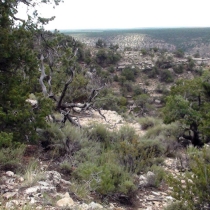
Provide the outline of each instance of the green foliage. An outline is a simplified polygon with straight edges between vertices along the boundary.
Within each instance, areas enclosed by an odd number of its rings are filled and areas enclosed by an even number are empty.
[[[146,113],[149,113],[153,108],[153,106],[149,103],[151,103],[150,96],[147,94],[143,94],[136,96],[134,99],[135,103],[137,107],[133,110],[136,112],[139,112],[142,116]]]
[[[135,85],[137,86],[133,86],[133,95],[134,97],[140,95],[144,92],[141,87],[138,86],[140,85]]]
[[[124,97],[116,95],[113,94],[111,89],[104,89],[104,91],[102,91],[96,100],[95,105],[95,107],[104,109],[105,110],[110,110],[120,112],[122,112],[125,108],[127,104],[127,99]]]
[[[128,67],[126,67],[126,68],[122,70],[121,76],[124,76],[126,80],[132,81],[136,81],[135,80],[134,70]]]
[[[188,62],[187,67],[189,71],[193,71],[195,66],[196,65],[194,60],[190,57],[188,57]]]
[[[25,146],[23,145],[19,145],[21,146],[13,147],[12,146],[5,148],[1,148],[0,151],[0,169],[3,170],[15,170],[15,171],[21,168],[22,167],[21,162],[24,154],[25,148]]]
[[[153,70],[148,71],[148,77],[151,78],[156,78],[157,76],[158,74],[159,76],[159,71],[157,67],[156,66],[151,69]]]
[[[165,207],[164,210],[173,210],[177,209],[182,210],[188,210],[188,207],[180,202],[174,202],[170,204]]]
[[[103,195],[111,194],[116,193],[121,193],[128,194],[135,190],[135,185],[134,187],[133,181],[130,175],[123,170],[123,167],[120,166],[118,162],[118,158],[115,156],[117,155],[112,152],[106,152],[101,155],[101,157],[94,163],[84,163],[80,165],[74,173],[74,176],[79,180],[88,180],[90,184],[90,190],[94,190],[99,193]]]
[[[191,153],[189,157],[190,161],[190,170],[189,172],[185,172],[185,174],[182,174],[176,178],[172,176],[168,176],[169,185],[173,187],[173,197],[180,201],[181,205],[186,205],[188,210],[197,210],[204,209],[209,206],[210,200],[209,182],[210,174],[210,167],[209,162],[210,158],[209,153],[209,148],[205,148],[200,151],[199,152],[198,148],[196,153]]]
[[[117,82],[119,81],[119,77],[116,75],[114,75],[113,79],[116,83]]]
[[[196,58],[199,58],[200,56],[200,54],[198,50],[193,56]]]
[[[12,133],[0,132],[0,148],[1,148],[4,147],[2,148],[8,147],[12,145],[13,135]]]
[[[119,45],[117,44],[115,44],[115,45],[111,43],[109,47],[111,50],[116,51],[119,49]]]
[[[149,170],[150,171],[151,171],[156,175],[153,177],[151,177],[151,180],[148,180],[150,186],[154,187],[158,187],[160,186],[162,182],[166,180],[166,173],[164,169],[160,166],[154,165],[153,164]]]
[[[145,135],[144,138],[147,139],[153,140],[159,142],[160,146],[161,145],[163,153],[166,155],[173,156],[178,146],[177,138],[182,134],[183,130],[180,125],[179,123],[173,123],[166,125],[159,121],[159,124],[158,121],[157,121],[154,127],[150,128]]]
[[[116,52],[109,50],[103,49],[99,49],[97,53],[96,54],[96,62],[100,65],[104,67],[111,64],[115,64],[121,59],[121,55],[117,52]]]
[[[160,74],[160,80],[161,82],[170,83],[174,81],[174,76],[173,75],[169,70],[165,69],[166,70],[162,70]]]
[[[145,49],[141,49],[141,52],[143,56],[147,55],[148,53],[149,52]]]
[[[160,119],[155,118],[151,117],[142,117],[141,119],[140,117],[138,121],[141,126],[142,129],[145,130],[149,129],[157,125],[162,123]]]
[[[179,58],[183,58],[184,56],[184,51],[181,49],[179,49],[174,52],[175,56]]]
[[[96,41],[96,47],[99,48],[105,48],[107,45],[105,41],[101,39],[98,39],[97,43]]]
[[[201,140],[202,141],[208,140],[209,133],[206,128],[209,121],[209,117],[208,113],[209,105],[208,101],[209,96],[208,95],[203,87],[203,82],[202,78],[196,78],[193,80],[182,80],[177,83],[171,90],[171,94],[166,99],[166,105],[163,110],[164,116],[164,122],[169,123],[175,121],[180,121],[183,125],[187,125],[189,130],[193,131],[193,136],[190,137],[193,144],[198,145],[202,144]]]
[[[28,20],[23,22],[21,21],[17,25],[16,20],[17,9],[20,3],[29,5],[25,2],[8,0],[0,3],[0,13],[2,14],[0,17],[0,44],[1,48],[0,57],[0,131],[13,135],[13,142],[31,142],[36,140],[36,131],[37,127],[42,128],[44,127],[44,114],[49,114],[51,110],[43,109],[42,108],[47,106],[46,101],[41,103],[36,107],[32,107],[26,100],[31,92],[35,92],[35,96],[41,90],[36,86],[39,85],[37,78],[39,73],[38,59],[37,59],[39,51],[37,50],[35,42],[39,32],[38,28],[49,21],[51,19],[42,19],[38,17],[37,13],[33,13],[33,17],[28,15]],[[60,2],[60,0],[55,1],[37,1],[37,5],[44,3]]]
[[[158,84],[156,90],[157,93],[162,93],[162,94],[166,95],[170,92],[169,91],[166,87],[165,85]]]
[[[184,71],[184,65],[182,64],[178,65],[173,67],[175,73],[180,74],[182,74]]]

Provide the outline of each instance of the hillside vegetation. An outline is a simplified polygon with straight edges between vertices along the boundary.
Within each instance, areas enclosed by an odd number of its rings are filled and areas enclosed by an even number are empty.
[[[0,3],[0,76],[0,169],[1,209],[149,209],[209,209],[209,182],[210,170],[209,166],[210,116],[210,77],[209,60],[201,58],[199,52],[189,55],[182,49],[167,50],[164,45],[158,46],[153,39],[153,47],[127,46],[123,48],[117,43],[106,41],[115,36],[115,32],[106,33],[106,39],[97,39],[93,46],[89,46],[68,35],[44,30],[43,26],[53,19],[40,18],[36,11],[27,21],[17,18],[17,6],[21,3],[31,6],[25,1],[8,0]],[[172,29],[167,32],[144,30],[145,34],[150,32],[151,37],[162,37],[173,45],[182,33],[182,40],[189,38],[184,29],[176,30],[178,34],[172,36]],[[194,29],[192,38],[205,35],[208,29]],[[47,1],[56,5],[61,1]],[[39,0],[37,4],[41,5],[47,3]]]

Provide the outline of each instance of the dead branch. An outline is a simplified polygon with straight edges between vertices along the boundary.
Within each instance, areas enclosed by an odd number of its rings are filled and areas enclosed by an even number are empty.
[[[41,54],[41,58],[40,59],[41,63],[40,67],[41,75],[39,80],[42,90],[43,93],[45,97],[48,95],[46,86],[45,85],[43,81],[47,75],[45,73],[44,60],[43,62],[44,58],[43,54]]]

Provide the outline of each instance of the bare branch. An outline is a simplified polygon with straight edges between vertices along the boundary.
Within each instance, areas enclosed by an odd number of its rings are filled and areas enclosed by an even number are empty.
[[[70,78],[68,80],[64,86],[63,90],[60,97],[58,102],[57,104],[57,108],[58,110],[61,106],[63,98],[64,98],[69,85],[73,80],[73,76],[74,76],[73,70],[70,70],[71,74]]]
[[[45,73],[45,69],[43,59],[44,61],[44,57],[42,53],[40,60],[41,60],[40,71],[41,69],[41,75],[39,81],[41,85],[42,91],[45,97],[48,95],[46,86],[45,85],[43,81],[47,75]]]

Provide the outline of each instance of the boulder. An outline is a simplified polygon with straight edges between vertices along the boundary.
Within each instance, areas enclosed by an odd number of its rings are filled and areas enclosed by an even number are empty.
[[[8,171],[7,170],[6,175],[10,177],[14,177],[15,173],[14,175],[14,172],[10,171]]]
[[[73,200],[69,195],[69,193],[65,193],[64,196],[65,197],[57,201],[57,203],[56,203],[58,207],[70,207],[74,205],[74,201]]]

